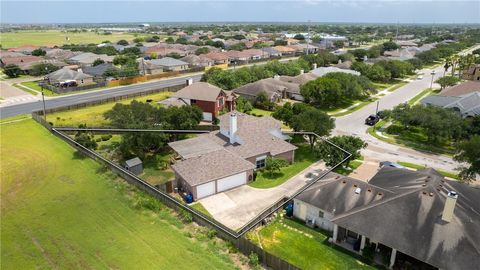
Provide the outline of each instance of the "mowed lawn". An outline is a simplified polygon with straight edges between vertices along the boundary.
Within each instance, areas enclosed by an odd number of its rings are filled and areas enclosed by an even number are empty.
[[[28,119],[18,122],[0,125],[2,134],[0,147],[1,153],[1,269],[234,269],[231,259],[213,245],[207,244],[190,237],[190,231],[167,209],[151,211],[132,203],[131,197],[139,194],[89,158],[82,158],[68,145],[32,120]]]
[[[47,46],[69,44],[78,44],[99,43],[105,41],[117,42],[122,39],[129,41],[134,39],[136,35],[129,33],[113,33],[109,35],[98,34],[94,32],[82,32],[78,33],[68,32],[63,32],[56,30],[50,30],[46,31],[29,31],[7,32],[1,34],[0,41],[2,48],[10,48],[25,45]],[[66,40],[68,36],[69,40]]]
[[[52,123],[56,126],[65,126],[76,127],[81,124],[85,124],[89,127],[99,127],[107,125],[110,122],[104,118],[103,114],[107,111],[113,108],[116,103],[129,104],[131,101],[136,100],[142,102],[146,102],[146,100],[151,99],[153,104],[159,101],[167,98],[171,96],[172,92],[161,92],[150,95],[128,99],[115,102],[111,102],[99,105],[66,111],[58,112],[50,114],[47,113],[47,120]]]
[[[346,270],[375,269],[375,268],[360,261],[352,255],[329,243],[327,235],[298,223],[289,219],[277,219],[272,223],[248,234],[247,238],[261,246],[268,252],[281,258],[296,266],[306,270],[312,269],[333,270]]]

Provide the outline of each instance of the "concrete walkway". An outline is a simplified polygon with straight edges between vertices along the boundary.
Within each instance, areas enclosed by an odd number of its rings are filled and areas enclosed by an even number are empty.
[[[327,167],[320,161],[313,164],[298,174],[279,186],[267,189],[260,189],[251,187],[246,185],[199,200],[199,201],[209,212],[215,219],[231,229],[236,230],[242,227],[264,210],[283,197],[291,195],[307,183],[307,181],[311,180]]]

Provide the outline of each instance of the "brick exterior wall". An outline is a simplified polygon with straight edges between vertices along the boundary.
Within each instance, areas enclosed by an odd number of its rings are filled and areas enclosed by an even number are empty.
[[[204,112],[212,113],[213,117],[218,117],[220,111],[224,109],[225,109],[230,112],[231,104],[233,102],[229,102],[228,103],[227,98],[223,92],[222,93],[222,94],[217,97],[217,102],[199,100],[195,100],[195,101],[196,102],[191,104],[197,106]],[[222,97],[223,99],[223,105],[219,105],[219,101]],[[235,108],[234,104],[232,108]]]

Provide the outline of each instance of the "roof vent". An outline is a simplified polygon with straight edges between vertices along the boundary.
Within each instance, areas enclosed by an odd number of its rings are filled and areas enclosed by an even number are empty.
[[[422,194],[425,195],[428,193],[425,191],[423,191]]]
[[[358,187],[358,185],[356,184],[352,185],[355,187]]]
[[[371,188],[368,188],[367,191],[370,192],[372,191]]]
[[[361,188],[356,188],[354,192],[357,194],[360,194],[361,190]]]
[[[343,180],[342,183],[345,184],[346,182],[346,180]]]
[[[427,184],[422,184],[423,187],[427,186],[425,185]]]
[[[380,196],[384,195],[380,192],[376,195]]]
[[[430,197],[433,197],[434,194],[431,192],[429,194]]]

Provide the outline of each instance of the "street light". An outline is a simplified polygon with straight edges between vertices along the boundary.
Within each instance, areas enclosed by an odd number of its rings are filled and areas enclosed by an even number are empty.
[[[430,88],[431,90],[433,87],[433,82],[435,73],[436,74],[435,70],[432,70],[431,73],[432,76]]]
[[[47,121],[46,116],[46,109],[44,95],[44,85],[45,85],[48,78],[47,76],[44,76],[43,83],[42,81],[41,88],[42,98],[43,108],[43,112],[44,120]],[[48,73],[48,66],[45,66],[45,69],[47,75]]]

